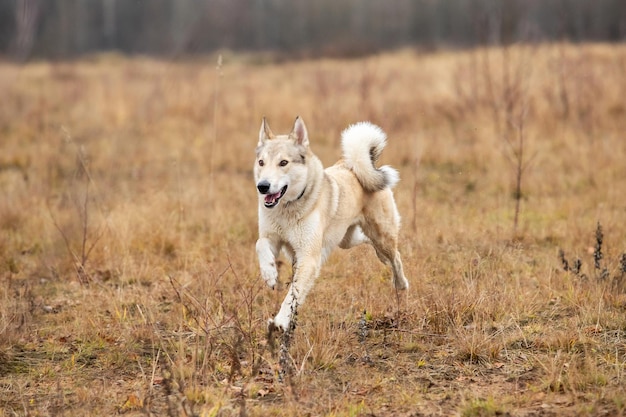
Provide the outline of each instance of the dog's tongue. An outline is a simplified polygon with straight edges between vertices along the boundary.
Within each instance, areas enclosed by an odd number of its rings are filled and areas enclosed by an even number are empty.
[[[273,194],[269,194],[265,196],[265,203],[271,204],[275,202],[276,199],[280,196],[280,192]]]

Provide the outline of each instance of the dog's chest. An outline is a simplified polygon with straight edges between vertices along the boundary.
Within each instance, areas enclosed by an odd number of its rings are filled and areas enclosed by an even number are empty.
[[[260,223],[261,228],[278,236],[280,240],[288,244],[296,250],[300,248],[313,246],[317,240],[318,243],[324,237],[324,228],[321,217],[318,212],[313,212],[304,218],[297,218],[290,216],[286,212],[280,213],[277,212],[275,216],[273,212],[268,216],[261,216]]]

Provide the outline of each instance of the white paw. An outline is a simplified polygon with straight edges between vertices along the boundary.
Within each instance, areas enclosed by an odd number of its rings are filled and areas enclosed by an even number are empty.
[[[403,290],[408,289],[409,285],[409,284],[408,280],[404,277],[400,278],[402,279],[398,279],[394,280],[394,285],[395,289],[399,290]]]
[[[275,264],[273,265],[261,265],[260,269],[262,277],[266,283],[270,288],[274,289],[277,283],[278,276],[278,272],[276,268]]]
[[[290,317],[286,315],[283,315],[279,312],[274,319],[270,319],[268,325],[269,323],[270,328],[273,327],[279,330],[284,332],[285,331],[289,328],[290,321]]]

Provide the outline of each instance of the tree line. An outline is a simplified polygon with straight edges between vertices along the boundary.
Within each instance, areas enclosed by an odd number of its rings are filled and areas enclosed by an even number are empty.
[[[224,48],[249,51],[278,51],[292,55],[330,55],[345,56],[366,54],[380,49],[411,45],[427,48],[446,46],[463,47],[490,44],[503,44],[520,41],[622,41],[626,39],[626,3],[622,0],[0,0],[0,53],[22,60],[32,57],[53,58],[66,58],[99,51],[112,50],[133,54],[153,54],[171,56],[205,53]]]

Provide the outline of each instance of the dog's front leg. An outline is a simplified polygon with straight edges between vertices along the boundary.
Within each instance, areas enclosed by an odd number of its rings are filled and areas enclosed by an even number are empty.
[[[265,237],[257,239],[256,248],[260,269],[261,276],[270,288],[274,289],[277,283],[278,275],[276,260],[280,250],[280,244],[276,241]]]
[[[314,256],[308,256],[301,260],[297,259],[296,269],[292,283],[278,313],[270,324],[284,331],[288,329],[293,314],[296,310],[298,306],[302,305],[307,295],[312,287],[320,269],[320,264],[321,254]]]

